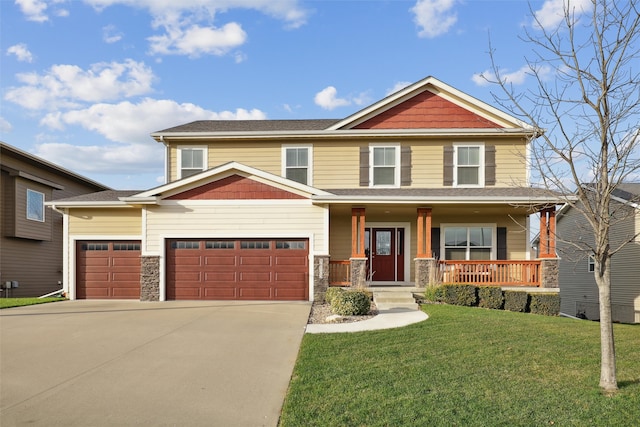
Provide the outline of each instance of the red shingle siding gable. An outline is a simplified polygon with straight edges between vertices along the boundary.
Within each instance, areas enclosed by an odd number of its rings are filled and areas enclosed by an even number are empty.
[[[306,197],[283,190],[237,175],[233,175],[201,186],[166,198],[166,200],[226,200],[269,199],[303,199]]]
[[[355,129],[411,129],[426,128],[431,129],[440,128],[444,129],[451,128],[496,128],[501,126],[469,111],[431,92],[426,91],[356,126]]]

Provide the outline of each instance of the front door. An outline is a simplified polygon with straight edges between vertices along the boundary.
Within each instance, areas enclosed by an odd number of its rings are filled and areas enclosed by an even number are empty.
[[[371,232],[371,259],[370,264],[371,280],[376,281],[396,281],[396,228],[373,228]]]

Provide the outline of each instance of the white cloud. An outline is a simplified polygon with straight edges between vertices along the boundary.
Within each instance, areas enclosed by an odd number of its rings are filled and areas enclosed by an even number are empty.
[[[89,70],[84,70],[74,65],[53,65],[45,74],[29,73],[23,73],[15,76],[24,86],[10,88],[5,95],[5,100],[13,102],[25,108],[36,110],[62,108],[60,107],[76,108],[83,102],[87,103],[104,101],[147,94],[152,90],[151,85],[155,77],[151,69],[141,62],[127,60],[121,63],[114,62],[93,64]]]
[[[418,34],[420,37],[433,38],[446,33],[457,21],[457,14],[452,10],[458,0],[418,0],[414,7],[410,10],[415,14],[414,21],[421,29]]]
[[[315,95],[314,100],[315,104],[326,110],[332,110],[338,107],[347,106],[352,103],[347,99],[337,97],[337,90],[334,86],[329,86],[324,89]]]
[[[26,44],[20,43],[15,45],[11,46],[7,49],[7,55],[15,55],[18,61],[31,63],[33,60],[33,55],[29,50]]]
[[[563,21],[567,7],[574,15],[576,19],[582,14],[591,10],[592,4],[592,0],[546,0],[543,4],[541,8],[534,13],[534,19],[532,25],[536,28],[541,28],[551,29],[556,27]]]
[[[58,112],[48,114],[41,120],[40,124],[58,130],[62,130],[69,125],[76,125],[100,134],[112,141],[129,143],[149,141],[149,133],[196,120],[214,120],[218,119],[235,120],[266,119],[266,114],[256,109],[250,110],[238,109],[234,112],[228,111],[214,112],[190,103],[184,103],[180,104],[172,100],[159,100],[147,98],[136,104],[127,101],[116,104],[99,103],[85,109],[73,110],[62,113]]]
[[[156,172],[162,163],[164,151],[160,144],[150,141],[146,143],[78,146],[66,143],[43,143],[36,146],[35,154],[52,162],[63,166],[68,169],[85,173],[126,174],[134,170],[138,173],[151,172]]]
[[[412,84],[412,82],[400,81],[402,82],[397,82],[393,87],[387,90],[386,95],[387,96],[399,91]]]
[[[205,27],[194,25],[184,29],[177,26],[168,29],[167,33],[163,35],[149,37],[151,54],[168,54],[187,55],[190,57],[198,57],[204,54],[211,54],[220,56],[224,55],[234,48],[245,43],[247,35],[240,25],[232,22],[225,25],[221,28]]]
[[[500,78],[505,84],[520,85],[524,84],[528,76],[533,76],[533,71],[529,65],[525,65],[516,71],[510,72],[507,69],[499,70]],[[491,69],[483,72],[472,75],[472,81],[479,86],[487,86],[497,82],[498,78]],[[543,66],[539,66],[536,71],[541,80],[547,80],[552,73],[552,68],[545,65]]]
[[[102,28],[103,32],[103,39],[106,43],[110,44],[115,43],[121,40],[123,36],[123,34],[117,30],[117,28],[113,25],[108,25]]]
[[[13,129],[13,127],[10,122],[8,122],[5,118],[0,116],[0,133],[8,133],[12,131]]]
[[[43,22],[48,21],[48,17],[45,13],[48,7],[47,1],[42,0],[16,0],[16,3],[20,8],[23,13],[29,21],[39,22]]]

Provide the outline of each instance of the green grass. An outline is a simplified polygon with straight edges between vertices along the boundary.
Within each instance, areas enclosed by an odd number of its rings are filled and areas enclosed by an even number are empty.
[[[614,325],[618,366],[619,393],[612,397],[603,396],[599,390],[599,325],[595,322],[447,305],[425,305],[423,309],[431,316],[427,321],[404,328],[348,334],[305,334],[281,417],[280,426],[544,426],[633,426],[640,418],[640,325]]]
[[[66,300],[66,298],[50,297],[52,298],[0,298],[0,309],[38,304],[47,303]]]

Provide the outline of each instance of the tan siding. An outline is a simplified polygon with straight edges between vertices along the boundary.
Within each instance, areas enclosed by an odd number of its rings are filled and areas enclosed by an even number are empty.
[[[111,208],[107,209],[71,209],[69,216],[69,233],[71,236],[78,235],[115,235],[136,236],[141,234],[142,227],[141,210],[134,208]]]
[[[523,144],[515,145],[511,143],[495,143],[496,151],[496,186],[501,187],[509,187],[522,185],[526,185],[526,163],[525,159],[526,153],[526,146]]]
[[[359,166],[360,146],[368,146],[368,144],[360,144],[352,143],[348,144],[334,143],[319,143],[314,146],[314,186],[320,188],[336,189],[341,188],[357,188],[359,185]]]
[[[324,208],[306,204],[294,205],[290,204],[284,205],[246,204],[233,206],[192,204],[180,204],[149,207],[147,217],[147,244],[146,251],[150,253],[161,253],[162,236],[179,237],[204,237],[213,236],[236,237],[254,235],[258,236],[279,237],[293,234],[302,235],[312,234],[314,239],[313,251],[323,253],[325,240],[324,231]]]
[[[421,145],[414,145],[412,148],[412,187],[443,187],[443,149],[444,141],[434,141],[429,144]]]
[[[171,146],[168,150],[169,154],[168,165],[169,169],[168,176],[170,182],[174,181],[178,179],[177,170],[177,154],[178,150],[175,146]]]
[[[281,144],[241,142],[235,142],[229,145],[217,144],[210,144],[208,152],[208,160],[210,168],[229,162],[234,161],[268,172],[281,176]]]

